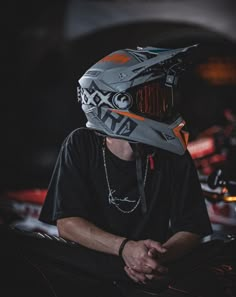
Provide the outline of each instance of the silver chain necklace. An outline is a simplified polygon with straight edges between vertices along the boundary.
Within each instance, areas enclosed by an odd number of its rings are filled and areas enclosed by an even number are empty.
[[[106,160],[105,144],[103,144],[102,148],[103,156],[103,160],[105,173],[108,190],[108,198],[109,204],[110,204],[114,205],[117,209],[123,213],[130,213],[134,211],[138,206],[141,200],[141,196],[138,197],[140,198],[136,201],[135,200],[131,200],[130,201],[128,197],[124,197],[123,199],[113,196],[113,194],[117,191],[111,189],[109,180],[108,175],[107,165]],[[137,202],[133,207],[133,208],[129,210],[124,210],[119,207],[120,202],[134,203]],[[146,166],[145,171],[143,184],[145,188],[148,169],[148,157],[147,155],[146,162]]]

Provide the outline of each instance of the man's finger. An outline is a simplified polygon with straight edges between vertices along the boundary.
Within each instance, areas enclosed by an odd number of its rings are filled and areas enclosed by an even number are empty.
[[[150,249],[154,249],[158,252],[160,253],[164,253],[168,250],[159,243],[154,241],[150,241]]]
[[[155,276],[154,274],[147,274],[145,275],[147,279],[152,280],[156,277]]]
[[[137,272],[131,268],[130,267],[126,267],[126,268],[128,272],[129,276],[132,276],[132,278],[138,280],[138,282],[140,282],[144,284],[146,284],[146,277],[144,273],[141,273]]]
[[[134,282],[138,283],[140,281],[138,279],[131,274],[129,269],[127,269],[129,268],[125,266],[124,269],[127,274]]]
[[[159,272],[162,274],[164,274],[168,273],[168,268],[163,266],[159,266],[157,270]]]
[[[150,258],[146,260],[146,265],[144,267],[142,272],[146,274],[151,274],[157,272],[163,274],[169,273],[168,272],[168,268],[164,266],[157,262],[159,261],[154,259],[154,258]]]
[[[146,264],[139,267],[137,266],[133,266],[131,267],[133,271],[137,272],[138,273],[144,274],[148,274],[152,273],[153,269],[151,266],[151,263],[150,265],[146,265]],[[153,266],[155,265],[154,263]]]
[[[156,249],[152,248],[148,250],[148,256],[155,258],[159,257],[158,256],[158,253]]]
[[[148,257],[145,261],[145,268],[146,268],[144,273],[146,273],[150,274],[153,270],[155,271],[158,267],[160,265],[157,260],[153,257]]]

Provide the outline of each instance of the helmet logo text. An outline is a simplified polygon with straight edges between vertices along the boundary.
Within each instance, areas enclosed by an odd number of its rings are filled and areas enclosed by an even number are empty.
[[[117,135],[124,136],[130,136],[132,132],[133,132],[137,125],[132,119],[128,118],[126,118],[122,115],[116,114],[114,113],[110,110],[105,110],[107,111],[103,114],[102,115],[102,111],[99,107],[98,111],[98,115],[97,113],[98,118],[100,118],[102,122],[108,126],[111,131]]]
[[[137,124],[135,122],[130,119],[126,119],[117,132],[118,135],[125,136],[129,136],[133,131],[136,128]]]
[[[99,106],[105,104],[111,107],[113,107],[110,101],[109,100],[111,96],[110,92],[103,92],[98,89],[97,85],[93,82],[88,89],[81,89],[80,91],[80,95],[82,103],[82,104],[86,104],[95,106]]]

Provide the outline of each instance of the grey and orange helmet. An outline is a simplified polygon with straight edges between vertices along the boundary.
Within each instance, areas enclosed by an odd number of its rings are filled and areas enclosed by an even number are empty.
[[[174,111],[174,90],[176,86],[179,75],[184,69],[185,57],[196,45],[188,47],[175,49],[167,49],[151,47],[118,50],[101,59],[94,65],[79,79],[78,96],[87,119],[86,126],[108,136],[123,139],[131,142],[144,144],[163,149],[180,155],[184,154],[187,147],[188,139],[188,133],[185,129],[185,122],[181,115]]]

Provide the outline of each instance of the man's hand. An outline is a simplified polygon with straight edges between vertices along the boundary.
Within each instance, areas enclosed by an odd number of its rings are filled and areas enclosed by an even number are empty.
[[[163,254],[167,251],[163,248],[161,244],[155,241],[147,239],[149,240],[135,241],[129,241],[124,248],[122,256],[126,264],[124,268],[128,276],[136,282],[140,282],[145,284],[149,280],[160,279],[163,275],[167,273],[167,268],[161,265],[158,259],[158,255]]]

